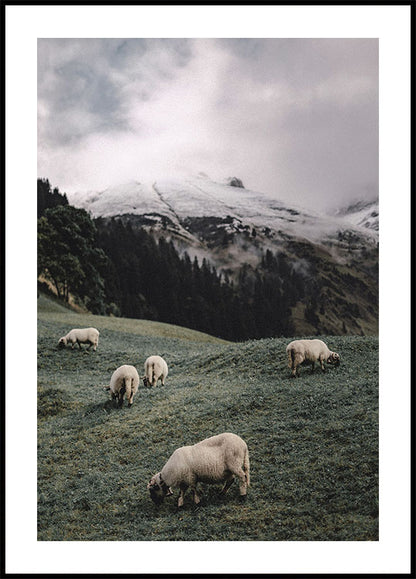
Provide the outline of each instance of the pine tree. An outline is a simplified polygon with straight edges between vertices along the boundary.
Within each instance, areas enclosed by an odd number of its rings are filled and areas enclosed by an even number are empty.
[[[95,225],[85,210],[76,208],[69,205],[59,205],[53,208],[46,209],[43,216],[38,220],[38,275],[42,274],[54,284],[58,296],[63,300],[68,301],[70,293],[82,300],[90,308],[93,313],[103,313],[105,296],[103,280],[100,274],[107,264],[107,260],[103,251],[95,247]]]

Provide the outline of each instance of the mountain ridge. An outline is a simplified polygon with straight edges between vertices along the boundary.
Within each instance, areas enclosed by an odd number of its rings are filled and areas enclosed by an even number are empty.
[[[221,183],[213,181],[205,175],[200,174],[196,177],[181,179],[161,179],[146,183],[135,181],[101,191],[68,195],[70,202],[89,211],[92,216],[104,220],[118,219],[134,228],[143,228],[156,239],[164,238],[172,242],[179,253],[210,262],[218,271],[250,294],[254,289],[258,277],[274,279],[277,284],[283,283],[279,273],[268,271],[266,254],[284,254],[291,268],[285,275],[302,272],[306,293],[292,311],[296,332],[300,334],[335,333],[375,334],[378,330],[378,202],[361,202],[342,208],[332,215],[324,215],[276,200],[264,194],[244,188],[240,179],[233,177]]]
[[[352,211],[341,209],[331,215],[325,215],[302,208],[295,204],[288,205],[267,195],[239,186],[216,182],[200,174],[196,177],[183,179],[162,179],[151,182],[129,181],[121,185],[100,191],[80,192],[67,194],[73,205],[87,209],[95,217],[108,217],[125,214],[138,215],[157,215],[169,217],[174,224],[188,217],[226,217],[230,215],[257,227],[263,226],[278,230],[280,225],[284,224],[285,228],[298,236],[312,236],[314,240],[332,234],[339,228],[349,227],[364,235],[369,233],[368,229],[360,225],[356,219],[347,220]],[[227,181],[239,180],[236,177]],[[295,226],[299,231],[293,232]]]

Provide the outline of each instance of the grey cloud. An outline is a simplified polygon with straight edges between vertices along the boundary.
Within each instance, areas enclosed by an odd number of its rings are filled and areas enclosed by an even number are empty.
[[[100,175],[100,186],[116,184],[116,180],[140,179],[143,171],[186,168],[191,172],[204,171],[216,178],[238,173],[246,186],[314,208],[348,202],[348,198],[373,195],[378,189],[378,41],[373,39],[46,39],[38,41],[39,172],[60,187],[94,189],[94,178]]]
[[[151,98],[151,91],[156,89],[158,79],[169,79],[172,72],[172,67],[183,67],[190,58],[190,52],[187,41],[173,39],[166,42],[155,39],[52,39],[38,41],[38,99],[47,103],[50,121],[45,121],[42,125],[42,137],[54,145],[74,143],[92,132],[128,131],[129,127],[124,95],[125,87],[130,83],[136,83],[135,99],[145,101]]]

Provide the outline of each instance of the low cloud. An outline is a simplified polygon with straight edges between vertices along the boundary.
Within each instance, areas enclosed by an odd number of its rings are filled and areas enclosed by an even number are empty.
[[[278,199],[321,210],[348,203],[350,199],[374,197],[378,190],[378,40],[340,39],[47,39],[38,41],[38,176],[49,178],[52,184],[67,192],[103,188],[133,179],[140,181],[203,171],[216,180],[235,175],[242,179],[246,187],[272,195]]]

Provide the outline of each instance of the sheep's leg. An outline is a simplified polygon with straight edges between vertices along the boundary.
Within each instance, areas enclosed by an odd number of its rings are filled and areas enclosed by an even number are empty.
[[[320,363],[322,371],[325,371],[325,368],[323,358],[320,358]]]
[[[188,488],[188,486],[184,484],[181,484],[180,487],[180,494],[178,500],[178,508],[180,508],[183,506],[184,502],[184,498],[186,491]]]
[[[296,371],[295,358],[292,352],[288,352],[288,365],[292,372],[291,374],[293,378],[294,377],[296,376]]]
[[[192,487],[191,488],[193,494],[193,498],[195,505],[197,505],[199,504],[201,499],[197,493],[196,486]]]
[[[311,363],[311,371],[313,374],[315,366],[315,362],[313,360]]]
[[[304,360],[303,356],[300,354],[295,354],[295,356],[293,364],[294,369],[292,374],[293,376],[300,375],[300,364],[305,361]]]
[[[126,391],[124,385],[120,390],[118,395],[119,399],[118,406],[121,407],[122,407],[124,399],[124,395]]]
[[[82,350],[81,343],[82,342],[77,341],[78,345],[79,345],[79,349]]]
[[[247,493],[247,479],[246,474],[243,469],[241,467],[237,468],[234,472],[238,477],[240,481],[239,487],[240,497],[245,497]]]

